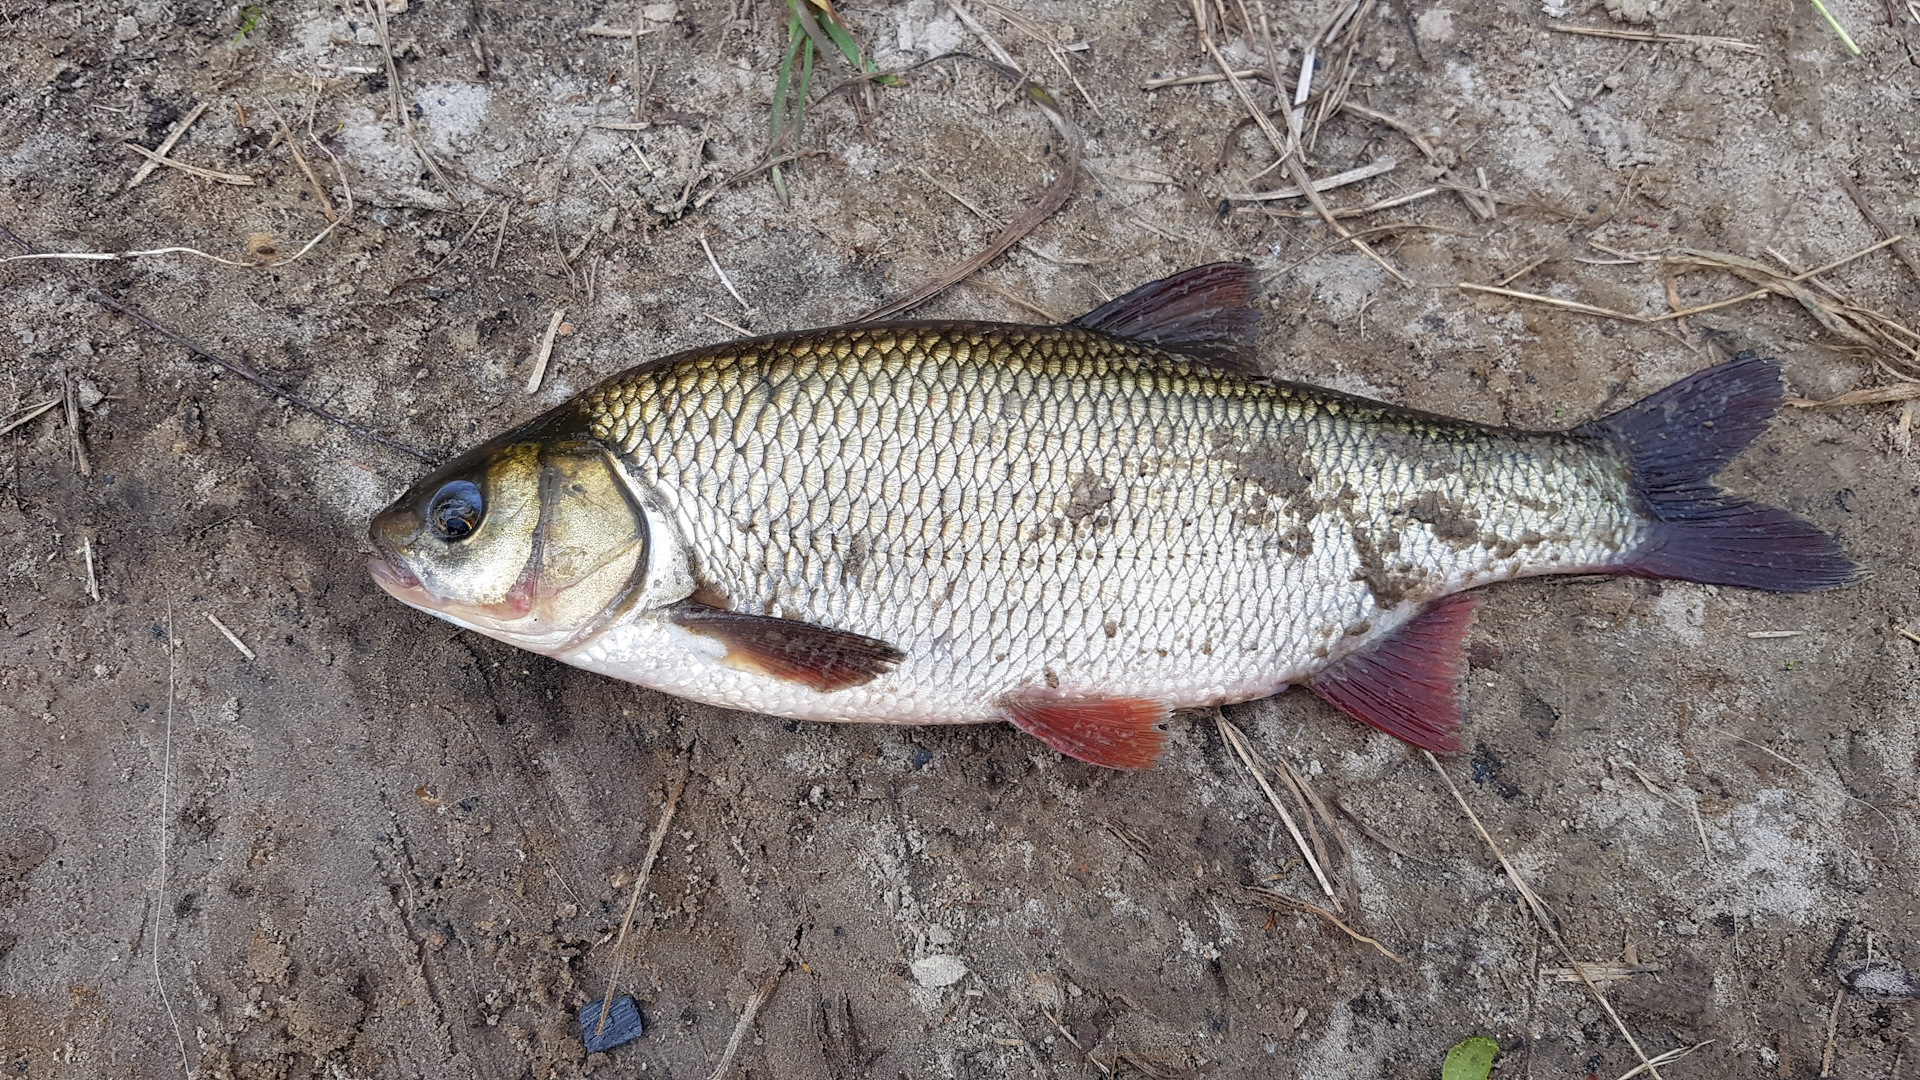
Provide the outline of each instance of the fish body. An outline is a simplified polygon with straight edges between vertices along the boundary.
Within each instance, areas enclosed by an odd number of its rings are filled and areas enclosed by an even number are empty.
[[[429,477],[374,523],[375,578],[417,607],[593,671],[723,707],[809,720],[925,724],[1011,721],[1075,757],[1128,767],[1152,761],[1167,711],[1245,701],[1303,682],[1348,713],[1432,749],[1451,747],[1463,642],[1475,586],[1528,575],[1593,571],[1683,576],[1776,588],[1828,587],[1852,572],[1828,538],[1783,512],[1721,496],[1706,479],[1758,430],[1780,395],[1771,362],[1751,360],[1574,432],[1521,432],[1458,421],[1256,376],[1245,362],[1253,278],[1246,268],[1220,264],[1153,284],[1064,327],[949,322],[882,324],[782,334],[691,351],[628,370]],[[435,499],[457,485],[474,528],[450,542],[432,534]],[[495,553],[458,574],[436,561],[463,545]],[[1686,503],[1678,525],[1661,515],[1666,503]]]

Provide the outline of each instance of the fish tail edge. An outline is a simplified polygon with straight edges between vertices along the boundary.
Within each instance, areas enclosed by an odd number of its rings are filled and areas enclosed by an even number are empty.
[[[1783,399],[1778,360],[1745,352],[1733,360],[1702,370],[1577,431],[1606,441],[1626,460],[1638,499],[1653,520],[1650,534],[1615,571],[1625,574],[1785,592],[1808,592],[1837,588],[1855,581],[1861,573],[1832,536],[1788,511],[1728,494],[1713,483],[1713,476],[1763,432]]]

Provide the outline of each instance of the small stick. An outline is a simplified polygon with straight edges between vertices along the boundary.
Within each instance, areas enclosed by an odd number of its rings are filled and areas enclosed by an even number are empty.
[[[1845,996],[1846,991],[1844,987],[1837,991],[1831,1008],[1829,1024],[1823,1057],[1823,1066],[1819,1075],[1823,1078],[1831,1076],[1836,1047],[1837,1027],[1840,1012]]]
[[[1066,322],[1060,317],[1035,303],[1025,299],[983,277],[976,277],[968,280],[967,284],[983,289],[1016,306],[1039,316],[1051,325]]]
[[[1311,903],[1294,898],[1276,890],[1258,887],[1247,887],[1246,891],[1255,898],[1257,902],[1269,897],[1292,907],[1310,912],[1324,919],[1356,941],[1372,946],[1383,955],[1397,963],[1403,963],[1404,959],[1375,939],[1356,931],[1332,912]]]
[[[1457,287],[1464,290],[1487,293],[1547,304],[1582,313],[1640,323],[1659,320],[1650,320],[1644,317],[1586,304],[1533,293],[1529,293],[1497,287],[1461,282]]]
[[[1267,796],[1316,878],[1324,893],[1338,910],[1340,904],[1339,898],[1299,827],[1261,771],[1255,763],[1255,759],[1242,734],[1220,714],[1216,713],[1216,721],[1224,740],[1231,745]]]
[[[1379,176],[1392,171],[1400,164],[1396,159],[1385,158],[1327,177],[1314,180],[1311,185],[1313,192],[1324,192]],[[1307,192],[1300,187],[1296,186],[1266,192],[1244,193],[1228,193],[1223,198],[1239,202],[1253,202],[1272,201],[1304,197]]]
[[[751,332],[740,326],[711,313],[703,311],[702,315],[712,321],[744,337],[751,337]]]
[[[724,1080],[737,1053],[759,1010],[771,997],[786,969],[784,964],[771,975],[750,995],[720,1060],[709,1080]]]
[[[88,593],[94,602],[98,603],[102,599],[97,578],[91,537],[83,537],[83,554],[86,568]]]
[[[1548,261],[1551,255],[1547,254],[1542,254],[1511,273],[1506,275],[1495,283],[1496,287],[1504,287]]]
[[[57,397],[35,405],[26,407],[0,425],[0,435],[4,435],[27,423],[62,403],[62,398]]]
[[[1005,76],[1022,80],[1021,87],[1028,97],[1048,118],[1065,144],[1064,161],[1060,162],[1057,177],[1037,202],[1002,229],[984,249],[933,280],[892,301],[858,317],[855,322],[866,322],[889,317],[917,306],[970,276],[1002,254],[1063,206],[1074,190],[1082,163],[1083,141],[1079,131],[1066,116],[1056,100],[1041,86],[1026,79],[1017,69],[965,56],[993,69]],[[954,0],[949,0],[949,6],[958,13],[963,10]]]
[[[752,315],[752,308],[744,299],[719,264],[703,234],[698,234],[697,238],[711,266],[722,283],[747,314]]]
[[[1651,1058],[1651,1065],[1665,1065],[1674,1063],[1712,1044],[1716,1040],[1708,1040],[1689,1047],[1678,1047]],[[1617,1080],[1629,1080],[1647,1071],[1649,1062],[1634,1067],[1620,1076]]]
[[[1734,297],[1696,307],[1680,310],[1674,310],[1646,321],[1658,323],[1680,319],[1688,316],[1738,304],[1771,295],[1771,290],[1761,289]]]
[[[1841,186],[1871,226],[1883,237],[1894,237],[1894,233],[1872,210],[1857,184],[1851,176],[1842,173],[1839,178]],[[1914,275],[1916,279],[1920,279],[1920,266],[1901,243],[1894,243],[1893,248],[1894,252]]]
[[[127,185],[127,190],[131,190],[145,180],[168,154],[187,130],[208,109],[208,103],[203,102],[193,108],[186,117],[179,121],[153,152],[153,158],[139,167]]]
[[[552,314],[549,325],[542,338],[524,391],[530,395],[539,391],[558,332],[565,314],[565,309],[556,309]]]
[[[338,219],[334,206],[306,158],[299,148],[297,141],[284,118],[270,99],[267,103],[279,123],[289,149],[296,163],[306,177],[328,221],[335,223]]]
[[[164,165],[202,178],[240,186],[254,186],[257,182],[254,177],[206,169],[186,164],[157,154],[136,143],[126,142],[124,146],[149,160],[151,164]]]
[[[1335,209],[1333,213],[1336,218],[1349,218],[1362,217],[1386,209],[1397,207],[1435,195],[1442,189],[1437,187],[1429,187],[1421,190],[1381,200],[1363,207]],[[1276,218],[1302,219],[1319,218],[1318,213],[1312,210],[1300,210],[1278,211],[1263,207],[1245,207],[1235,211],[1241,213],[1261,212]]]
[[[1662,33],[1649,31],[1631,31],[1602,28],[1549,26],[1549,30],[1560,33],[1641,42],[1687,44],[1705,47],[1716,47],[1757,54],[1765,51],[1761,46],[1732,38],[1718,36]]]
[[[1066,1040],[1084,1055],[1095,1067],[1108,1076],[1112,1076],[1113,1072],[1106,1064],[1093,1057],[1070,1031],[1063,1026],[1058,1018],[1052,1013],[1043,1009],[1042,1012]]]
[[[602,998],[602,1007],[595,1031],[596,1037],[604,1031],[611,999],[617,987],[623,960],[622,946],[633,921],[634,915],[659,853],[690,774],[690,757],[683,759],[681,770],[671,786],[667,800],[650,840],[649,847],[637,879],[618,935],[614,945],[614,964],[605,993]]]
[[[1432,752],[1423,750],[1425,756],[1476,830],[1495,855],[1506,874],[1526,901],[1536,921],[1565,958],[1569,966],[1580,978],[1640,1059],[1645,1070],[1656,1080],[1661,1080],[1661,1074],[1606,998],[1588,976],[1559,933],[1544,903],[1517,873]]]
[[[64,380],[63,395],[72,462],[81,476],[91,476],[93,471],[91,463],[86,452],[80,428],[80,410],[74,392],[72,378]]]
[[[629,26],[614,27],[601,23],[596,23],[579,31],[583,36],[609,38],[632,38],[657,32],[657,28],[636,29]]]
[[[229,642],[248,660],[252,661],[257,659],[255,654],[234,632],[212,613],[208,612],[205,616],[211,624],[224,635]]]
[[[511,203],[503,203],[500,222],[493,247],[489,265],[491,269],[497,268],[506,229],[511,210]]]
[[[1896,631],[1903,636],[1919,645],[1920,643],[1920,633],[1917,633],[1904,627],[1895,627]]]

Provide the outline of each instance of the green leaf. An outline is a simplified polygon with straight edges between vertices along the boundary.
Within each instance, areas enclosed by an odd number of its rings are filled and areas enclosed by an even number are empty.
[[[1473,1037],[1460,1042],[1449,1050],[1443,1062],[1441,1074],[1443,1080],[1487,1080],[1491,1072],[1494,1059],[1499,1049],[1497,1041],[1486,1037]]]

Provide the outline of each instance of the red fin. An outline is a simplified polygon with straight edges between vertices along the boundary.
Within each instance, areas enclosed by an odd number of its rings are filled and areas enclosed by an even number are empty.
[[[721,641],[727,648],[724,664],[805,685],[823,693],[859,686],[894,668],[906,655],[885,641],[791,620],[728,611],[685,600],[669,610],[672,621],[688,631]]]
[[[1072,321],[1071,325],[1146,342],[1171,352],[1191,356],[1238,373],[1255,376],[1261,375],[1254,357],[1258,315],[1251,302],[1259,284],[1259,272],[1242,263],[1216,263],[1197,267],[1140,287]]]
[[[1165,734],[1156,727],[1169,716],[1170,710],[1159,702],[1139,698],[1069,699],[1042,692],[1028,692],[1008,698],[1006,704],[1012,724],[1064,754],[1095,765],[1130,770],[1149,768],[1158,760]]]
[[[1346,714],[1420,748],[1437,752],[1451,752],[1460,749],[1455,733],[1462,715],[1457,689],[1466,671],[1466,639],[1479,598],[1477,593],[1459,593],[1434,602],[1394,634],[1368,650],[1348,656],[1312,677],[1307,688]]]

